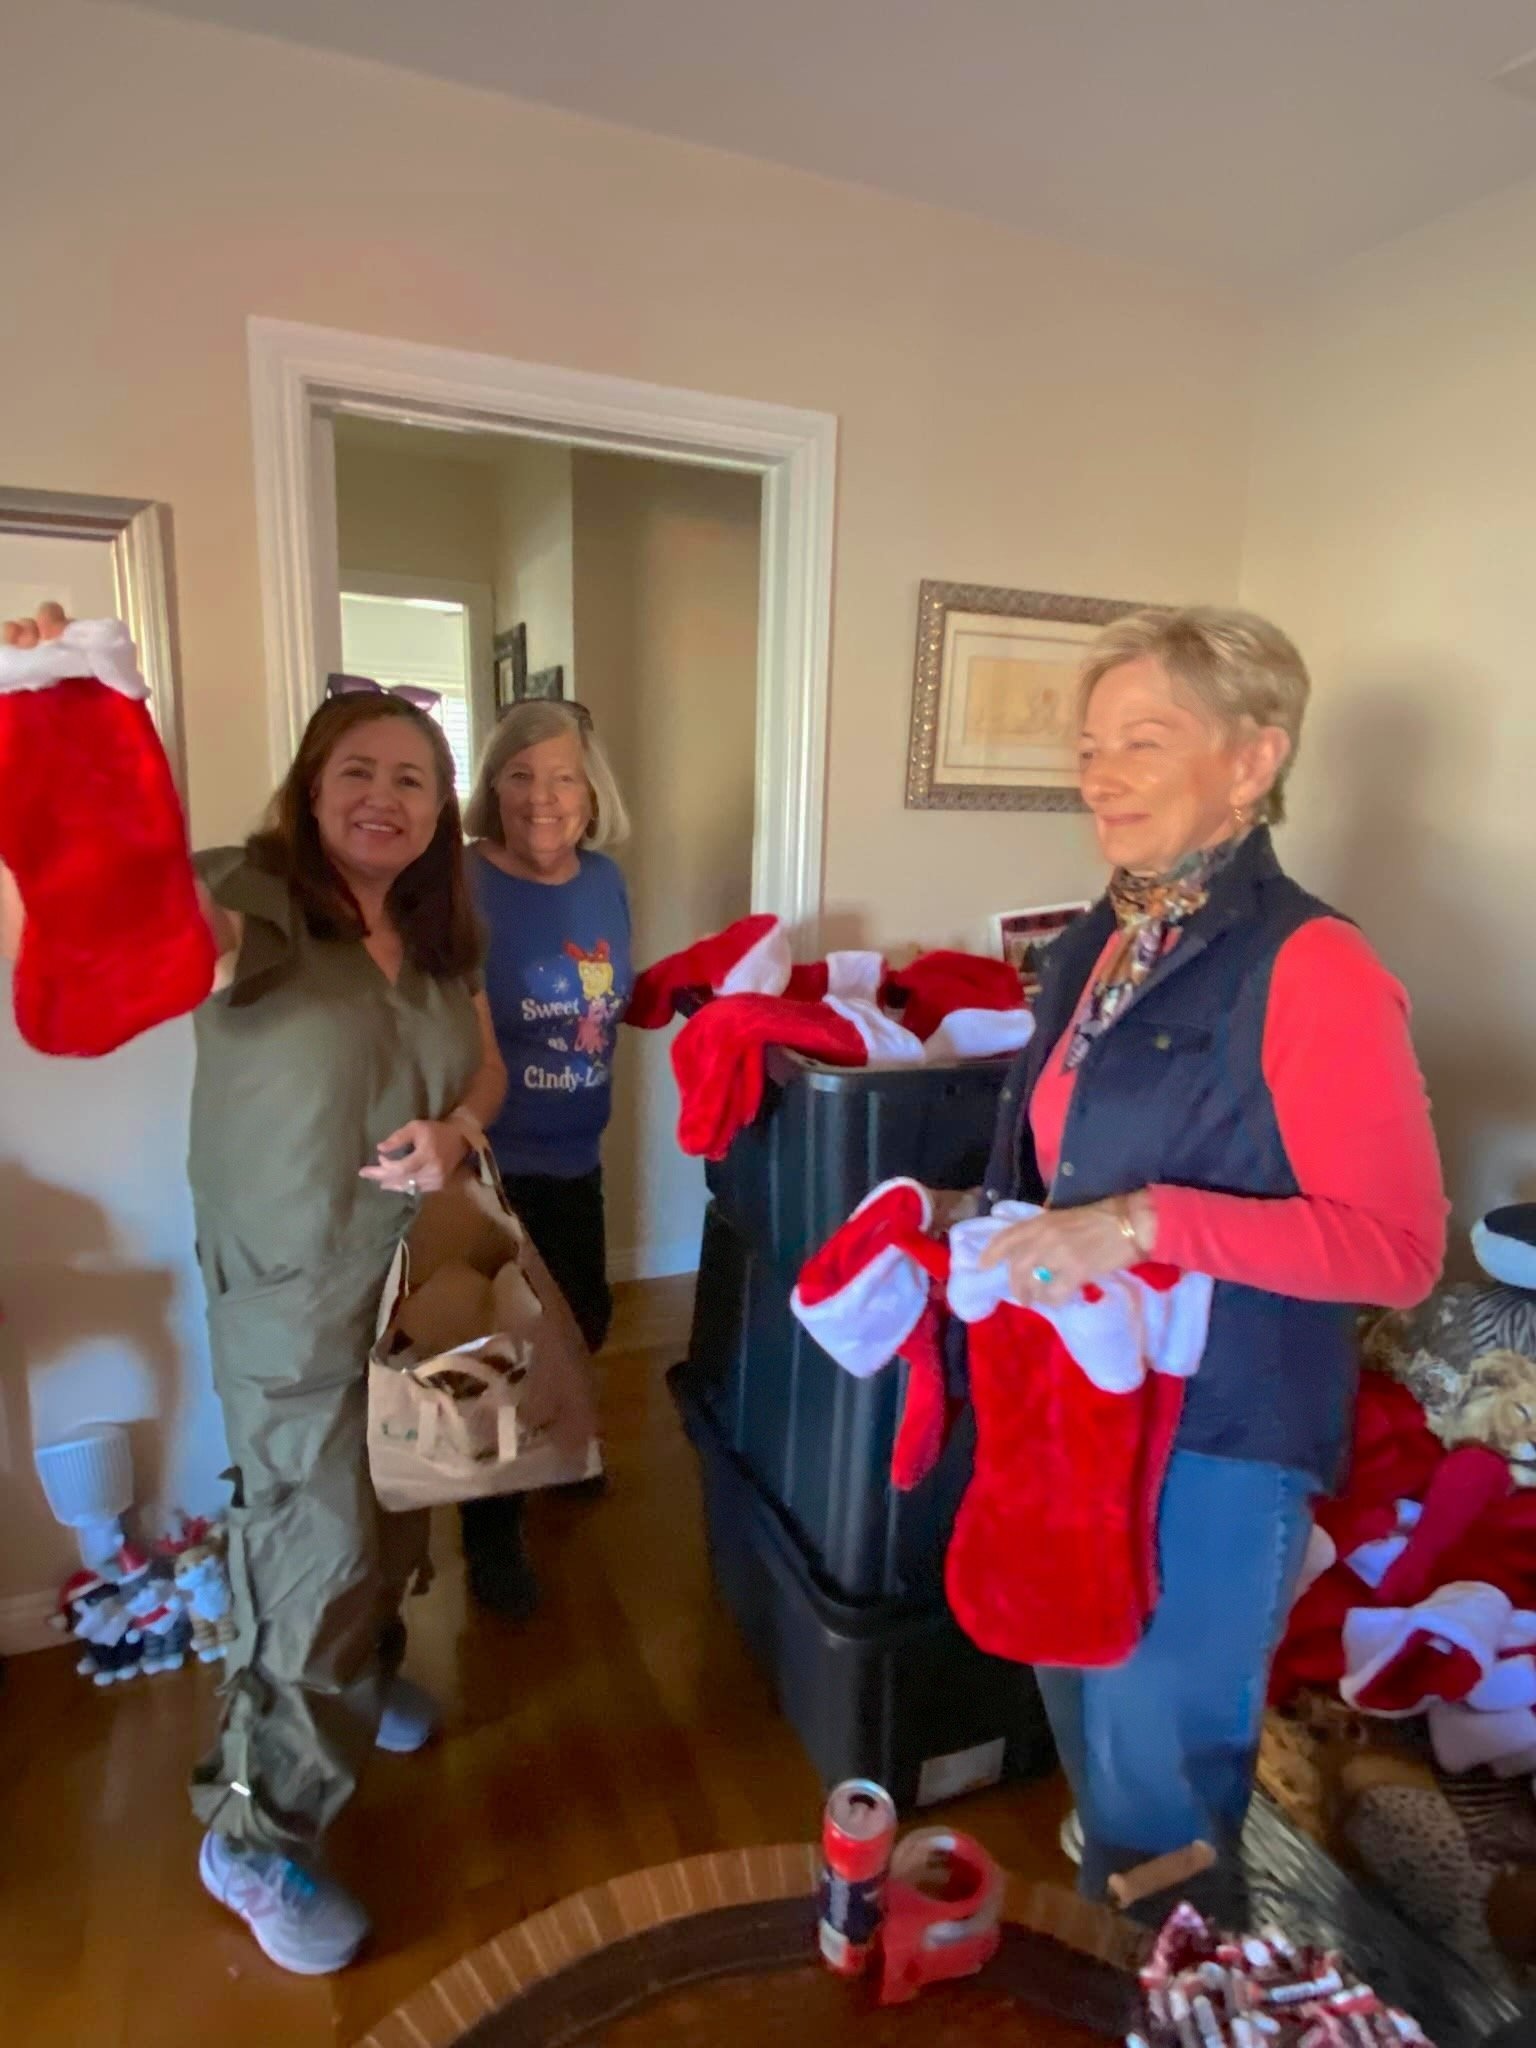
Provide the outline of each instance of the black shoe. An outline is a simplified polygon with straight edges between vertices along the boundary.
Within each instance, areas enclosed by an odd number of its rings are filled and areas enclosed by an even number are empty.
[[[523,1530],[526,1496],[515,1494],[490,1497],[463,1503],[460,1510],[463,1554],[470,1593],[478,1605],[509,1620],[527,1619],[539,1602],[538,1584],[526,1554]]]
[[[601,1471],[587,1478],[563,1483],[548,1489],[563,1498],[579,1500],[594,1500],[604,1497],[611,1487],[607,1471]]]
[[[522,1621],[530,1617],[538,1606],[540,1595],[537,1579],[525,1555],[519,1550],[509,1555],[486,1553],[466,1557],[466,1581],[472,1598],[478,1606],[507,1620]]]

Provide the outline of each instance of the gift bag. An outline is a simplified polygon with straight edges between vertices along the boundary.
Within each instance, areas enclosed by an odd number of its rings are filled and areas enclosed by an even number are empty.
[[[385,1509],[400,1510],[572,1483],[601,1475],[588,1356],[574,1317],[506,1198],[488,1152],[476,1152],[474,1164],[440,1193],[425,1196],[416,1221],[397,1253],[381,1301],[378,1333],[368,1371],[368,1453],[374,1489]]]

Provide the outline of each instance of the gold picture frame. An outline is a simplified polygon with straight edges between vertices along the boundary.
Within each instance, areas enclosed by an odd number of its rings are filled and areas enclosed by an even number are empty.
[[[907,808],[1073,812],[1083,809],[1077,787],[1074,672],[1082,652],[1100,627],[1142,606],[1126,601],[925,580],[920,586],[906,800]]]

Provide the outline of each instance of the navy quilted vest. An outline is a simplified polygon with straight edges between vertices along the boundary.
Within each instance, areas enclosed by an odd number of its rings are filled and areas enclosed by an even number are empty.
[[[1262,1069],[1263,1034],[1273,962],[1286,939],[1308,921],[1334,914],[1282,874],[1267,831],[1253,834],[1213,885],[1210,899],[1110,1028],[1094,1043],[1078,1072],[1053,1185],[1043,1187],[1027,1110],[1041,1068],[1070,1022],[1114,926],[1106,898],[1055,942],[1037,1005],[1037,1031],[1007,1079],[984,1190],[984,1207],[1008,1197],[1068,1208],[1161,1183],[1254,1197],[1284,1198],[1299,1193]],[[1188,1394],[1179,1444],[1205,1454],[1272,1462],[1306,1471],[1331,1490],[1345,1453],[1357,1375],[1353,1307],[1309,1302],[1225,1282],[1216,1286],[1208,1347]]]

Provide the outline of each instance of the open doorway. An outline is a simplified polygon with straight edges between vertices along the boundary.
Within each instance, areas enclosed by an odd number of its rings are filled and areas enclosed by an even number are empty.
[[[632,719],[635,746],[649,749],[636,810],[665,769],[678,783],[642,821],[631,862],[654,858],[661,881],[638,886],[656,906],[652,930],[636,926],[637,957],[653,958],[742,906],[779,914],[805,957],[819,952],[837,428],[834,417],[798,408],[257,317],[249,322],[255,468],[266,633],[273,774],[282,775],[331,670],[343,668],[336,445],[358,419],[450,437],[465,446],[515,438],[579,469],[601,461],[678,468],[758,498],[757,615],[750,789],[709,766],[683,774],[690,756],[668,716],[646,717],[642,691],[619,692],[603,714],[617,733]],[[615,1277],[686,1270],[696,1255],[703,1175],[671,1143],[672,1083],[664,1045],[632,1036],[620,1065],[611,1264]],[[668,831],[680,816],[697,821],[707,793],[733,792],[732,860],[716,859],[708,908],[670,889]],[[628,657],[645,644],[651,620],[642,605],[627,633],[609,612],[609,645]],[[476,498],[461,478],[431,523],[440,539]],[[471,741],[494,711],[477,694],[494,685],[479,667],[468,686]],[[578,648],[561,692],[586,696],[590,677],[623,670],[617,658],[577,672]],[[535,636],[532,595],[521,603],[533,670],[562,664]],[[747,826],[747,886],[737,881],[742,821]],[[699,735],[719,729],[719,699],[713,700]],[[657,588],[655,576],[637,576],[636,591]],[[610,560],[610,589],[623,582]],[[469,577],[496,586],[494,572]]]
[[[455,432],[344,414],[334,419],[335,541],[342,665],[348,672],[431,691],[466,795],[476,758],[512,694],[560,695],[588,709],[633,820],[632,838],[615,854],[628,886],[637,967],[747,913],[752,906],[757,751],[762,483],[757,474],[494,433]],[[697,1259],[704,1195],[702,1168],[675,1147],[676,1098],[664,1034],[621,1033],[614,1075],[614,1116],[603,1152],[612,1277],[645,1278],[691,1270]]]

